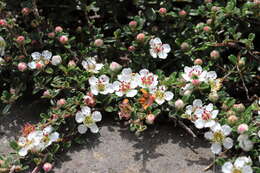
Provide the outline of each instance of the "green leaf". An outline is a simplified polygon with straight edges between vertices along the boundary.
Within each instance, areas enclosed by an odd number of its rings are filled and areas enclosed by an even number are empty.
[[[232,55],[228,56],[228,58],[235,66],[237,62],[237,57],[235,55]]]
[[[17,151],[19,148],[19,147],[16,141],[10,141],[9,144],[11,148]]]
[[[8,114],[10,109],[12,105],[13,104],[10,104],[6,105],[2,111],[2,114]]]
[[[153,114],[156,116],[160,114],[161,112],[161,110],[159,109],[155,109],[157,110],[153,111]]]
[[[105,108],[105,111],[108,112],[113,112],[113,110],[114,110],[112,106],[109,106]]]

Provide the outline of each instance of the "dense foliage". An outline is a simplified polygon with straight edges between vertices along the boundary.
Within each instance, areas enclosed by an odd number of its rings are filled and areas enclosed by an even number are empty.
[[[138,134],[161,119],[173,122],[183,128],[194,137],[203,136],[212,143],[211,150],[218,158],[213,162],[221,165],[223,173],[241,173],[260,172],[260,102],[259,95],[260,47],[257,42],[260,38],[260,0],[230,0],[226,1],[212,0],[108,0],[66,0],[2,0],[0,4],[0,102],[1,116],[6,116],[15,102],[25,99],[41,99],[49,101],[49,110],[39,115],[43,119],[37,124],[26,124],[19,139],[10,143],[17,153],[6,156],[0,156],[0,172],[32,170],[39,171],[42,167],[46,173],[51,169],[55,154],[67,149],[74,143],[83,143],[88,129],[93,133],[99,133],[98,122],[102,120],[102,115],[109,115],[116,120],[129,122],[130,130]]]

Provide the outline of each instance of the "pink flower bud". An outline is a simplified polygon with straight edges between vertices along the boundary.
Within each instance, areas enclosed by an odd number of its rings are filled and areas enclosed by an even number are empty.
[[[144,41],[145,37],[145,34],[143,33],[139,33],[136,38],[138,41]]]
[[[185,96],[190,96],[192,92],[192,90],[187,90],[182,94]]]
[[[62,30],[64,29],[60,26],[57,26],[56,25],[55,30],[56,33],[64,31]]]
[[[148,124],[153,124],[156,117],[154,116],[156,115],[150,114],[146,117],[146,121],[144,121]]]
[[[211,10],[215,12],[221,9],[219,8],[221,7],[214,6],[212,6]]]
[[[6,20],[2,19],[0,19],[0,26],[4,27],[8,25],[7,24]]]
[[[103,46],[104,42],[102,39],[97,39],[94,41],[94,45],[98,47],[99,47]]]
[[[20,62],[18,65],[18,70],[22,72],[26,70],[27,68],[27,64],[23,62]]]
[[[24,16],[30,15],[29,14],[31,10],[28,8],[26,7],[22,9],[21,12]]]
[[[62,36],[59,38],[59,42],[62,44],[66,44],[68,41],[68,37],[66,36]]]
[[[66,104],[66,100],[62,98],[63,99],[59,99],[57,102],[58,107],[59,106],[64,106],[62,105]]]
[[[180,47],[181,47],[182,50],[186,50],[189,49],[189,44],[185,42],[183,42]]]
[[[218,96],[217,92],[213,92],[209,94],[209,97],[208,97],[211,102],[216,102],[219,98],[219,94]]]
[[[209,25],[212,24],[213,20],[211,19],[209,19],[205,22]]]
[[[228,117],[228,123],[233,124],[237,122],[238,118],[237,116],[233,115],[232,115]]]
[[[16,42],[19,44],[24,44],[25,37],[23,36],[19,36],[16,38]]]
[[[39,70],[43,68],[43,64],[41,63],[36,63],[36,69],[37,69]]]
[[[96,105],[96,100],[94,96],[91,92],[88,92],[86,96],[84,97],[84,101],[87,106],[95,107],[94,106]]]
[[[248,131],[248,125],[246,124],[240,124],[237,129],[237,131],[240,135],[241,134],[245,132]]]
[[[130,21],[129,23],[129,27],[134,28],[137,26],[137,22],[135,21]]]
[[[135,47],[133,46],[129,46],[128,49],[128,51],[132,52],[135,51]]]
[[[200,81],[198,79],[194,79],[193,81],[192,79],[192,83],[195,87],[196,86],[200,85]]]
[[[10,92],[11,94],[15,94],[16,92],[17,91],[13,88],[10,88]]]
[[[210,32],[211,31],[211,27],[207,26],[204,26],[203,29],[205,32]]]
[[[181,17],[185,17],[187,14],[187,12],[185,10],[181,10],[180,12],[179,10],[179,14]]]
[[[51,171],[53,167],[51,163],[44,163],[43,168],[44,171],[46,172],[50,172]]]
[[[159,11],[160,14],[162,15],[167,13],[167,9],[165,8],[160,8]]]
[[[76,28],[76,32],[80,33],[82,30],[82,28],[83,27],[79,26]]]
[[[121,70],[122,66],[116,62],[112,62],[110,65],[110,70],[112,71],[116,71],[114,72]]]
[[[202,65],[203,64],[203,60],[199,58],[197,59],[195,59],[194,62],[195,65]]]
[[[68,64],[69,67],[75,67],[76,65],[75,61],[74,60],[70,60]]]
[[[216,50],[214,50],[210,53],[210,57],[213,59],[218,59],[220,57],[220,53]]]
[[[234,104],[233,107],[236,112],[241,113],[245,111],[245,107],[242,103],[240,104]]]
[[[50,32],[49,34],[48,32],[48,37],[50,38],[54,38],[55,37],[55,33],[54,32]]]
[[[51,95],[50,94],[49,90],[45,90],[47,91],[44,91],[43,96],[47,97]]]
[[[179,110],[183,109],[184,105],[185,106],[184,102],[180,99],[176,100],[174,104],[176,109]]]
[[[212,3],[212,0],[206,0],[203,2],[208,3]]]

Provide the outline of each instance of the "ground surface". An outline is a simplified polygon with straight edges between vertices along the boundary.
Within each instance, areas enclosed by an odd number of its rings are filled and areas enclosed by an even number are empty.
[[[89,133],[85,136],[88,140],[86,145],[80,146],[74,146],[69,152],[58,155],[58,161],[55,166],[54,173],[202,173],[204,168],[212,162],[213,156],[210,151],[208,143],[202,139],[192,140],[191,136],[179,128],[174,128],[172,124],[162,124],[150,128],[138,137],[128,130],[128,127],[121,123],[112,121],[111,118],[105,118],[99,125],[101,128],[99,136]],[[27,122],[37,122],[39,112],[44,111],[44,105],[41,103],[29,103],[22,106],[15,106],[10,116],[0,117],[0,154],[4,154],[12,151],[8,144],[8,140],[17,138],[22,125]],[[212,173],[217,171],[210,170],[206,173]]]

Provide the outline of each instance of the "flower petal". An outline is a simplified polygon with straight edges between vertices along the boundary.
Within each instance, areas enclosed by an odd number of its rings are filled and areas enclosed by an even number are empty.
[[[82,124],[78,126],[78,131],[81,135],[82,134],[86,133],[87,129],[88,128],[84,125]]]
[[[222,130],[225,136],[228,136],[231,132],[232,131],[231,127],[227,125],[223,125],[222,128]]]
[[[200,119],[197,119],[194,123],[196,127],[196,128],[201,129],[203,128],[205,124],[204,120]]]
[[[166,52],[162,51],[158,52],[158,57],[162,59],[166,59],[168,55]]]
[[[23,157],[27,155],[28,153],[28,149],[26,148],[21,148],[18,153],[21,157]]]
[[[168,53],[172,50],[171,49],[169,44],[163,44],[162,47],[163,47],[163,51],[166,53]]]
[[[133,97],[137,94],[137,90],[130,90],[126,93],[126,97]]]
[[[225,173],[232,173],[233,165],[231,162],[227,162],[223,164],[225,165],[222,166],[222,172]]]
[[[37,52],[32,53],[31,55],[33,59],[33,60],[37,60],[40,59],[41,55],[41,53]]]
[[[172,92],[168,91],[166,92],[165,93],[165,97],[164,95],[165,99],[165,100],[169,101],[172,100],[173,96],[174,98],[174,94]]]
[[[91,111],[91,109],[87,106],[85,106],[81,108],[81,110],[82,114],[86,116],[90,115]]]
[[[157,58],[157,53],[154,49],[150,49],[149,51],[151,56],[154,58]]]
[[[102,115],[99,111],[95,111],[92,113],[92,117],[95,122],[101,121],[102,117]]]
[[[52,53],[50,51],[46,50],[45,49],[42,53],[42,55],[46,60],[50,60],[52,56]]]
[[[212,140],[213,138],[213,134],[210,130],[208,133],[207,131],[204,135],[205,138],[209,140]]]
[[[99,131],[99,130],[98,126],[94,123],[88,127],[90,128],[90,129],[92,133],[98,133]]]
[[[227,149],[228,149],[232,148],[233,144],[233,140],[230,138],[225,138],[223,142],[223,146]]]
[[[211,151],[215,154],[217,154],[221,152],[222,148],[220,144],[218,143],[213,143],[211,147]]]
[[[193,102],[193,106],[197,107],[201,107],[202,105],[202,101],[199,99],[195,99]]]
[[[76,113],[75,119],[77,123],[82,123],[84,120],[85,116],[83,115],[81,111],[80,111]]]

